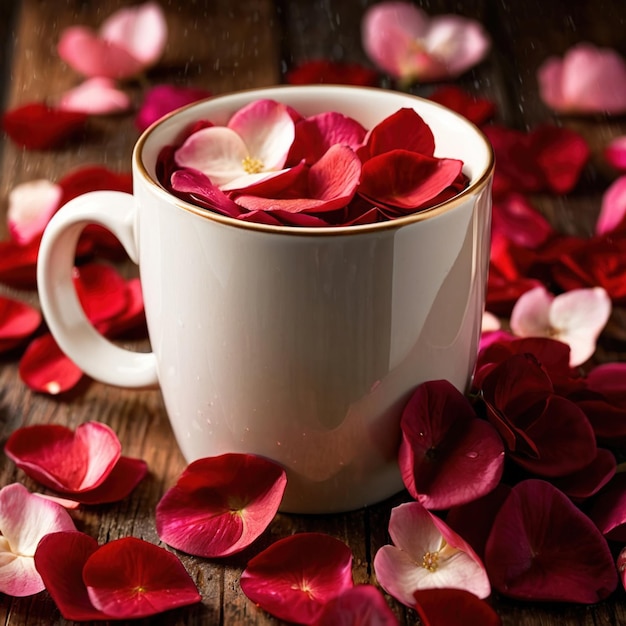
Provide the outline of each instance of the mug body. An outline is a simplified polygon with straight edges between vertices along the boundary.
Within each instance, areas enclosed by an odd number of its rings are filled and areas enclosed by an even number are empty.
[[[187,107],[151,127],[138,142],[133,159],[139,262],[149,333],[164,401],[177,442],[188,461],[229,452],[254,453],[275,460],[287,469],[288,483],[282,511],[323,514],[355,509],[387,498],[403,488],[397,462],[402,407],[419,382],[444,378],[465,391],[474,366],[480,333],[488,261],[493,157],[486,139],[469,122],[442,107],[408,95],[375,89],[318,86],[273,88],[224,96]],[[431,127],[436,139],[436,155],[462,159],[471,184],[458,197],[422,213],[380,224],[327,228],[277,227],[239,221],[208,212],[170,195],[157,181],[155,167],[160,148],[177,142],[185,126],[203,118],[222,125],[242,105],[266,97],[291,105],[303,115],[339,110],[369,128],[402,107],[414,107]]]

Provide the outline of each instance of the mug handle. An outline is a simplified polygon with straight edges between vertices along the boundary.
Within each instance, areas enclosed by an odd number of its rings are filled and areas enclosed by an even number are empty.
[[[45,229],[40,246],[37,265],[37,282],[42,312],[50,330],[61,350],[92,378],[114,386],[133,388],[150,387],[158,384],[156,357],[153,353],[138,353],[118,347],[102,336],[88,320],[78,299],[72,280],[76,249],[80,234],[87,225],[97,224],[111,231],[119,240],[133,262],[138,263],[138,249],[135,235],[136,209],[134,197],[130,194],[116,191],[94,191],[71,200],[54,215]]]

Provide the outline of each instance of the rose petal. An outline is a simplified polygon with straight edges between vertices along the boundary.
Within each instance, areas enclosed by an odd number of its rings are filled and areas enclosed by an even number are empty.
[[[126,284],[123,278],[113,267],[97,263],[91,263],[74,269],[72,278],[76,289],[77,295],[87,317],[94,325],[118,315],[127,307],[128,297],[126,290]]]
[[[61,351],[51,334],[45,334],[30,342],[19,363],[19,374],[22,381],[32,390],[53,395],[65,392],[74,388],[83,377],[83,372]]]
[[[431,589],[416,591],[414,595],[415,599],[414,607],[417,611],[424,626],[435,626],[439,625],[452,626],[464,626],[468,624],[479,624],[483,626],[500,626],[502,622],[498,614],[485,601],[478,598],[473,594],[463,589]]]
[[[16,288],[36,288],[36,278],[37,260],[39,248],[39,238],[26,244],[21,245],[12,240],[0,241],[0,281]]]
[[[90,29],[82,26],[71,26],[63,31],[57,48],[60,58],[76,71],[87,77],[104,77],[118,80],[128,78],[138,74],[145,68],[145,63],[135,56],[125,45],[103,39]]]
[[[351,569],[352,565],[352,553],[344,543],[328,535],[317,533],[299,533],[279,540],[250,560],[240,579],[241,588],[246,596],[276,618],[291,622],[311,625],[318,619],[325,605],[332,599],[353,586]]]
[[[9,192],[7,216],[10,234],[16,242],[22,245],[29,243],[41,235],[51,217],[60,205],[63,190],[60,186],[45,179],[39,179],[17,185]]]
[[[59,147],[82,132],[88,118],[84,112],[66,111],[50,107],[42,103],[36,102],[23,105],[5,112],[2,117],[2,128],[15,143],[27,149],[36,150],[45,150]]]
[[[349,63],[334,61],[330,61],[326,59],[317,59],[304,62],[289,70],[285,75],[286,83],[294,85],[319,84],[338,84],[368,86],[377,86],[379,77],[377,72],[372,69],[356,63]]]
[[[142,131],[161,118],[165,115],[187,104],[207,98],[211,96],[211,92],[204,89],[163,84],[154,86],[145,92],[141,106],[135,120],[136,126]]]
[[[188,201],[204,208],[232,217],[239,217],[242,211],[239,205],[232,200],[214,184],[211,181],[206,175],[199,171],[194,169],[185,168],[175,171],[171,177],[171,184],[174,191],[180,194],[184,194],[189,197]]]
[[[34,333],[41,324],[42,318],[39,311],[22,302],[5,297],[0,296],[0,353],[8,350],[18,345],[25,339]]]
[[[167,550],[132,536],[112,541],[98,548],[86,561],[82,573],[89,597],[94,607],[113,619],[134,619],[151,616],[165,611],[199,602],[201,597],[194,583],[178,558]]]
[[[622,135],[611,140],[604,150],[604,156],[606,160],[611,166],[620,171],[626,171],[626,135]]]
[[[425,382],[418,386],[403,411],[401,420],[402,440],[399,453],[399,464],[404,483],[411,495],[429,509],[444,509],[471,501],[484,495],[496,487],[501,477],[504,465],[504,451],[503,444],[496,430],[486,420],[478,419],[468,400],[447,380]]]
[[[361,183],[358,189],[359,194],[374,204],[387,206],[410,212],[427,206],[441,193],[452,184],[461,172],[462,162],[454,159],[439,159],[404,150],[394,150],[371,158],[363,164]]]
[[[594,499],[590,510],[589,515],[600,531],[608,538],[615,541],[622,542],[626,541],[626,475],[622,472],[617,472],[608,484]]]
[[[347,589],[327,602],[315,623],[319,626],[396,626],[399,622],[388,605],[379,589],[371,585],[360,584]]]
[[[605,190],[602,197],[601,208],[596,224],[595,231],[597,235],[602,235],[626,228],[625,220],[626,216],[626,176],[621,176],[611,183]]]
[[[159,59],[165,47],[167,39],[167,24],[162,8],[155,2],[146,2],[136,6],[119,9],[109,16],[101,25],[99,35],[104,40],[124,48],[136,59],[140,61],[145,67],[152,65]]]
[[[33,558],[37,545],[42,538],[50,532],[75,530],[74,523],[65,509],[54,502],[40,498],[30,493],[24,486],[14,483],[1,488],[0,494],[0,591],[9,595],[24,596],[35,594],[44,589],[44,583],[35,568]]]
[[[409,502],[392,509],[389,525],[389,533],[395,545],[387,545],[379,549],[374,558],[374,568],[378,582],[392,596],[408,606],[414,606],[414,593],[419,589],[444,588],[458,588],[465,589],[481,597],[487,597],[490,593],[490,587],[484,567],[470,546],[444,523],[417,502]]]
[[[79,621],[103,620],[107,619],[107,615],[94,607],[89,597],[82,575],[83,569],[88,558],[96,552],[98,545],[96,540],[81,532],[55,532],[47,535],[39,542],[35,555],[35,564],[48,592],[65,619]]]
[[[194,555],[205,557],[220,557],[236,553],[247,547],[263,533],[276,514],[286,486],[286,474],[280,466],[261,457],[241,454],[226,454],[221,456],[197,460],[188,466],[176,483],[159,501],[156,511],[156,526],[160,539],[172,547]]]
[[[572,504],[568,498],[549,483],[538,480],[527,480],[516,485],[498,513],[486,546],[485,561],[494,588],[504,595],[519,599],[539,601],[573,602],[589,604],[606,598],[617,586],[617,577],[612,555],[606,542],[591,520]]]
[[[431,100],[449,108],[462,115],[476,125],[481,126],[495,115],[496,111],[496,104],[490,100],[467,93],[455,85],[445,85],[438,88],[427,97]]]
[[[28,475],[44,485],[62,493],[75,494],[90,490],[100,485],[110,473],[120,457],[121,447],[119,440],[111,428],[104,424],[96,422],[87,422],[78,426],[75,431],[59,424],[39,424],[18,429],[12,433],[5,446],[5,453]]]
[[[532,205],[525,195],[516,193],[508,193],[503,197],[494,199],[492,215],[492,232],[499,231],[510,241],[521,247],[528,248],[536,248],[545,242],[555,232],[550,224]]]
[[[112,79],[101,77],[95,77],[85,81],[76,87],[67,91],[62,95],[58,104],[59,109],[67,111],[77,111],[94,115],[116,113],[128,110],[131,105],[130,97],[124,92],[116,87],[115,83]]]

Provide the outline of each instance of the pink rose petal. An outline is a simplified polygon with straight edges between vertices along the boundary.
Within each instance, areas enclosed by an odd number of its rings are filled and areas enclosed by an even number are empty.
[[[620,171],[626,172],[626,134],[615,138],[609,142],[605,149],[604,154],[605,159],[611,166]]]
[[[451,383],[442,380],[423,383],[417,388],[404,409],[401,420],[402,438],[399,454],[399,463],[404,483],[411,495],[429,509],[444,509],[471,501],[484,495],[496,487],[501,477],[504,465],[504,449],[502,441],[497,432],[488,422],[477,417],[468,400]]]
[[[204,89],[165,84],[154,86],[145,92],[141,106],[135,120],[136,126],[142,131],[165,115],[185,105],[207,98],[212,95],[211,92]]]
[[[206,208],[231,217],[239,217],[242,211],[241,207],[232,200],[214,184],[211,181],[206,175],[199,171],[194,169],[185,168],[175,171],[171,177],[171,184],[174,191],[189,197],[189,201],[201,207]]]
[[[167,39],[167,23],[163,11],[157,2],[146,2],[136,6],[123,8],[110,15],[101,25],[99,35],[104,40],[118,45],[127,49],[129,53],[146,67],[153,65],[161,56],[165,47]]]
[[[39,541],[48,533],[75,530],[74,523],[65,509],[57,503],[35,496],[17,482],[0,489],[0,592],[14,596],[26,596],[36,594],[44,589],[44,582],[35,567],[34,556]]]
[[[590,114],[597,113],[619,114],[626,111],[626,61],[615,50],[608,48],[598,48],[588,42],[581,42],[569,49],[562,58],[549,57],[537,72],[541,97],[547,105],[558,112]]]
[[[117,88],[115,83],[111,78],[94,77],[87,80],[76,87],[65,92],[60,99],[58,106],[61,110],[82,112],[94,115],[117,113],[128,110],[131,105],[130,97],[123,91]]]
[[[39,179],[17,185],[9,192],[7,216],[9,231],[13,239],[21,245],[29,243],[41,235],[48,222],[60,205],[63,190],[61,186],[44,179]]]
[[[597,220],[595,229],[596,235],[604,235],[618,230],[624,230],[626,226],[625,220],[626,216],[626,176],[620,176],[607,187],[604,192],[602,197],[600,213]]]
[[[414,606],[414,593],[420,589],[445,588],[465,589],[482,598],[489,596],[491,589],[484,567],[479,558],[468,544],[439,518],[433,515],[418,502],[411,502],[397,506],[392,510],[389,525],[389,533],[394,545],[386,545],[379,549],[374,558],[374,567],[378,583],[393,597],[408,606]]]
[[[286,486],[286,476],[284,470],[276,464],[261,457],[241,454],[226,454],[221,456],[201,459],[190,464],[179,478],[176,484],[161,499],[156,508],[156,526],[160,539],[172,547],[194,555],[205,557],[218,557],[230,555],[243,550],[263,533],[276,514]]]
[[[598,602],[611,594],[618,584],[614,561],[606,541],[591,520],[584,514],[563,494],[549,483],[538,480],[527,480],[516,485],[498,512],[486,546],[485,561],[493,587],[503,595],[518,599],[538,601],[573,602],[588,604]]]
[[[352,553],[344,543],[328,535],[317,533],[298,533],[277,541],[249,561],[240,579],[242,591],[252,601],[278,619],[303,624],[313,624],[318,619],[327,603],[353,586],[352,573]]]

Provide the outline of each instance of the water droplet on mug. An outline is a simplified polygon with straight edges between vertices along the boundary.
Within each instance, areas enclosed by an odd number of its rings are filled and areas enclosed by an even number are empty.
[[[467,453],[466,456],[471,459],[475,459],[478,458],[479,454],[475,451],[471,451]]]
[[[281,446],[283,444],[279,441],[276,442],[277,446]]]

